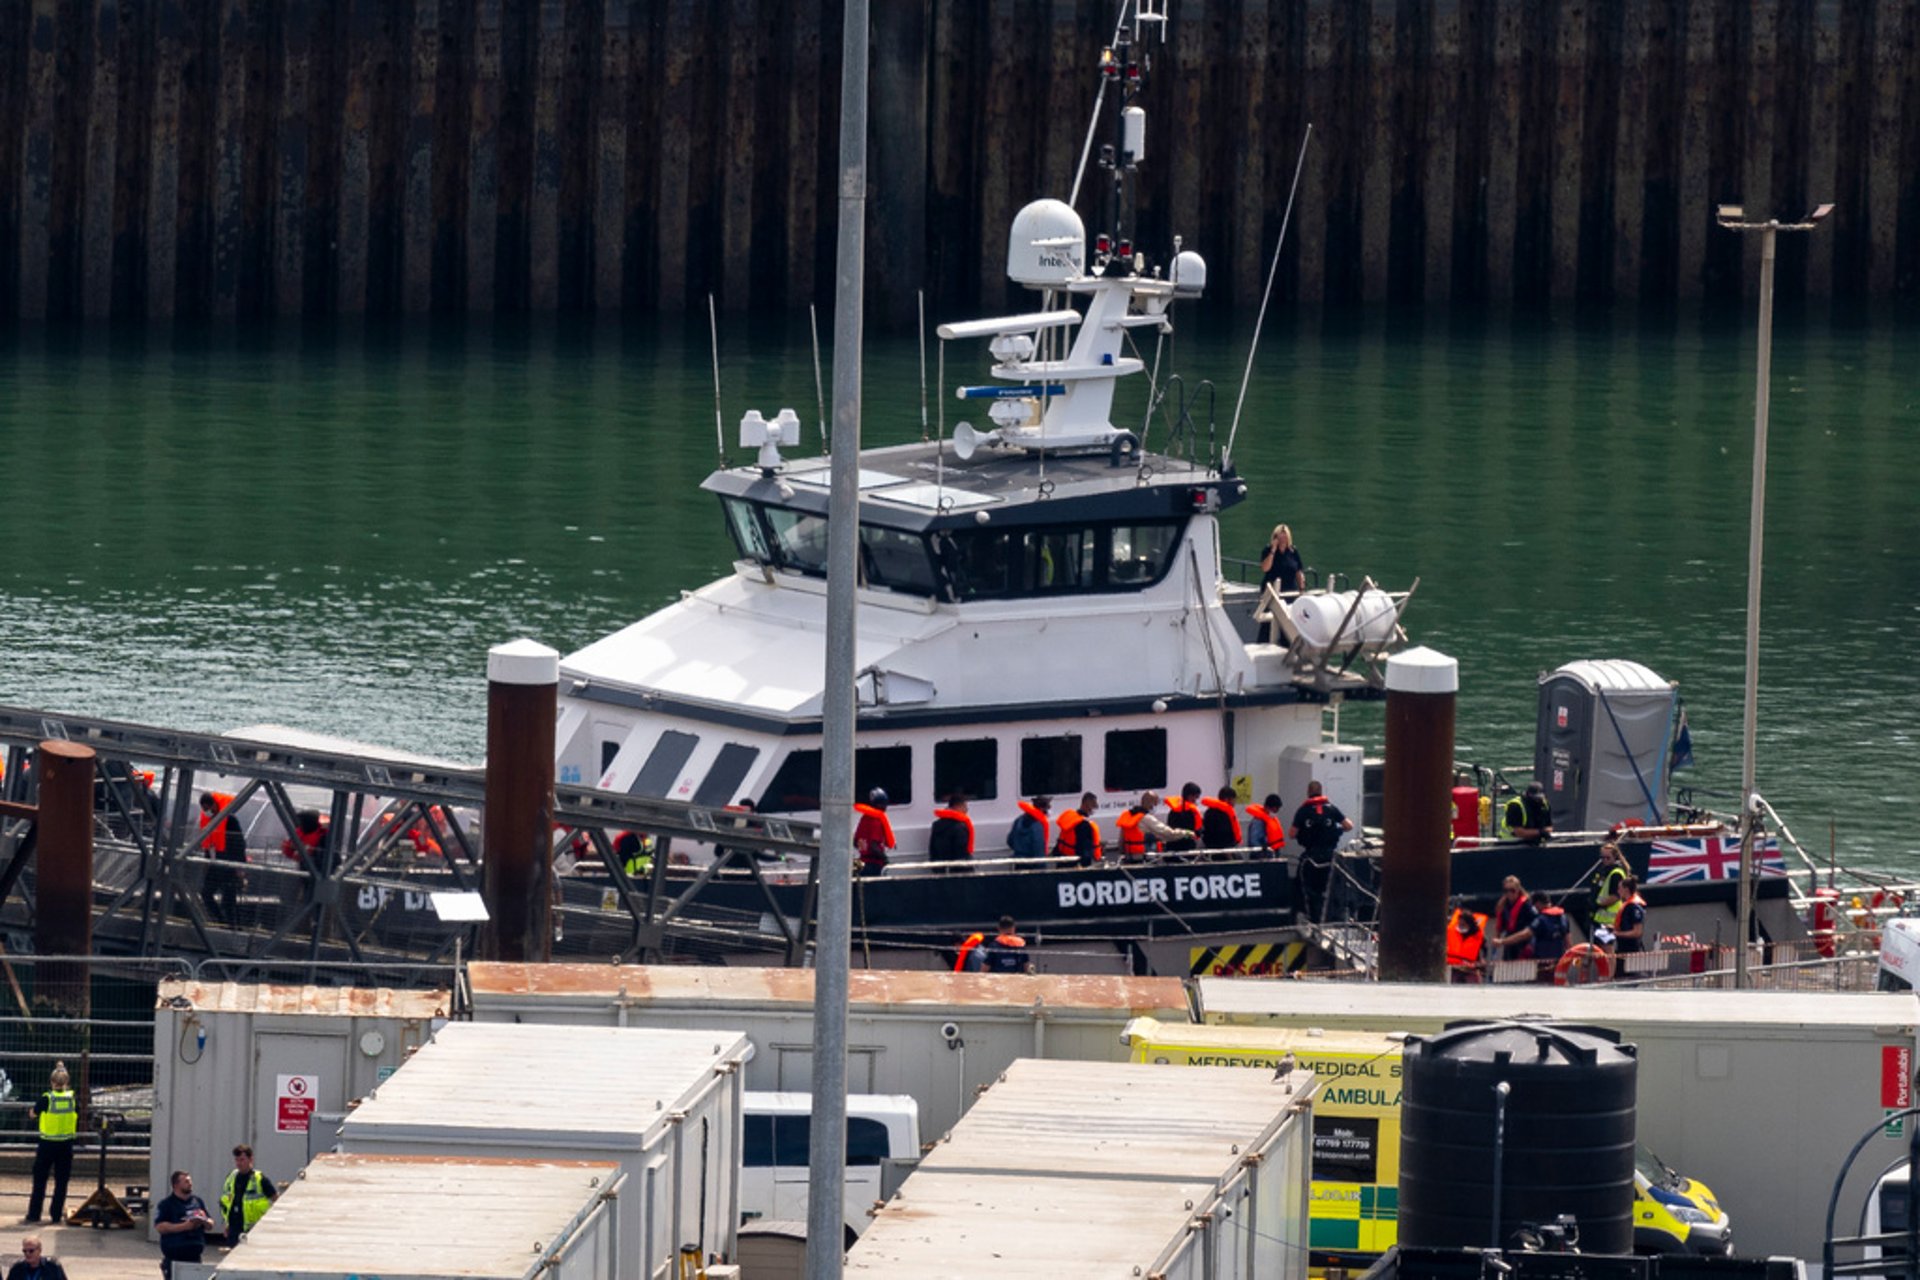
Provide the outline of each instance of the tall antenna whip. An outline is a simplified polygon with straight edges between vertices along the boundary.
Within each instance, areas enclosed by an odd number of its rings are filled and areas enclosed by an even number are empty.
[[[726,466],[726,456],[724,430],[722,420],[720,377],[717,343],[717,318],[714,296],[709,292],[710,342],[713,370],[716,435],[716,443],[720,469],[724,470]]]
[[[1067,204],[1077,205],[1078,195],[1098,128],[1108,80],[1103,75],[1096,97]],[[1113,37],[1109,43],[1117,43],[1126,26],[1127,14],[1134,0],[1121,0]]]
[[[1231,465],[1231,457],[1258,347],[1262,328],[1276,277],[1281,253],[1290,223],[1291,214],[1311,137],[1313,126],[1309,123],[1304,134],[1281,227],[1274,251],[1239,393],[1236,404],[1226,448],[1222,454],[1222,470]]]
[[[821,368],[820,347],[817,320],[817,306],[810,304],[809,311],[812,339],[813,366],[815,375],[818,421],[823,450],[829,449],[830,445],[824,402],[824,393]]]

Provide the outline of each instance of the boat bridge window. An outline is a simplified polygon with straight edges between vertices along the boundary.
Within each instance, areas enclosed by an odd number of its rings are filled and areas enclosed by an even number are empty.
[[[762,813],[818,811],[821,803],[821,751],[810,749],[791,752],[781,763],[756,807]],[[912,750],[910,746],[861,748],[855,752],[855,800],[861,803],[876,785],[887,791],[891,806],[898,807],[912,804],[911,770]]]
[[[1164,790],[1167,779],[1166,729],[1158,728],[1137,730],[1118,730],[1107,732],[1105,740],[1104,786],[1107,791],[1125,791]]]
[[[828,532],[827,521],[822,517],[785,509],[768,507],[762,509],[771,536],[775,562],[784,568],[815,576],[825,576],[827,569],[827,550]]]
[[[997,599],[1079,592],[1140,590],[1161,580],[1172,563],[1184,526],[1182,520],[1024,530],[956,530],[936,536],[935,548],[954,597],[960,600]]]
[[[661,736],[628,789],[630,795],[663,799],[674,784],[698,743],[697,735],[667,729]]]
[[[771,559],[765,534],[759,520],[750,504],[734,499],[724,499],[723,504],[729,529],[741,556],[759,563],[768,563]]]
[[[1081,790],[1081,739],[1077,734],[1057,737],[1038,737],[1021,740],[1020,791],[1023,796],[1072,794],[1077,797]]]
[[[981,739],[937,742],[934,749],[934,791],[936,800],[943,803],[957,791],[972,800],[991,800],[997,798],[997,739]]]
[[[728,498],[723,500],[728,528],[740,557],[809,576],[824,577],[827,571],[827,521],[820,516]],[[939,594],[939,582],[925,537],[919,534],[871,525],[860,526],[859,570],[861,585],[925,597]]]
[[[937,588],[933,565],[924,539],[920,535],[864,524],[860,529],[860,565],[863,584],[870,587],[890,589],[920,596],[933,596]]]

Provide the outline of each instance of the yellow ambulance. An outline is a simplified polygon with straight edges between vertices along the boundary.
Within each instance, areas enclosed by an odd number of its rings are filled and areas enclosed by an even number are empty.
[[[1362,1267],[1397,1241],[1403,1034],[1165,1023],[1146,1017],[1131,1020],[1121,1034],[1134,1062],[1180,1065],[1240,1066],[1276,1070],[1287,1064],[1313,1072],[1320,1081],[1313,1105],[1313,1144],[1309,1247],[1315,1271],[1331,1266]],[[1726,1255],[1732,1250],[1730,1222],[1705,1185],[1679,1176],[1641,1147],[1635,1203],[1635,1251]]]

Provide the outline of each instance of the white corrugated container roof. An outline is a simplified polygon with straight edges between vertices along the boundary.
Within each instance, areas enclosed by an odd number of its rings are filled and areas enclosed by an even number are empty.
[[[1565,663],[1547,677],[1566,675],[1579,679],[1589,687],[1611,692],[1672,692],[1672,683],[1639,662],[1615,659],[1590,659]]]
[[[1420,1031],[1456,1019],[1499,1019],[1532,1014],[1573,1021],[1762,1028],[1796,1032],[1804,1028],[1870,1027],[1909,1030],[1920,1018],[1920,1001],[1911,993],[1620,990],[1526,985],[1448,985],[1377,983],[1279,982],[1257,979],[1200,978],[1197,982],[1202,1020],[1245,1020],[1277,1016],[1308,1025],[1325,1018],[1329,1029],[1364,1019],[1369,1029]]]
[[[925,1277],[1017,1273],[1057,1277],[1108,1276],[1151,1262],[1181,1234],[1193,1210],[1273,1129],[1312,1082],[1310,1072],[1295,1072],[1286,1083],[1247,1069],[1023,1060],[1014,1063],[913,1173],[847,1258],[847,1274]]]
[[[444,1027],[344,1121],[343,1136],[350,1143],[355,1135],[516,1131],[538,1139],[560,1133],[597,1146],[630,1146],[659,1126],[718,1070],[732,1070],[752,1057],[753,1047],[743,1032],[519,1024],[454,1023]]]
[[[591,1162],[328,1154],[319,1155],[301,1176],[286,1186],[270,1211],[239,1246],[218,1263],[215,1275],[231,1280],[247,1277],[304,1278],[378,1276],[382,1280],[432,1280],[448,1276],[472,1280],[519,1280],[535,1269],[540,1250],[569,1233],[621,1172],[617,1164]]]

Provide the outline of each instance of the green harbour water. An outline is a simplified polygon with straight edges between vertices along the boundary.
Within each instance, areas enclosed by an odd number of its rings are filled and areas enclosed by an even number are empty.
[[[696,486],[716,462],[712,367],[704,318],[663,322],[500,321],[251,329],[40,331],[0,335],[0,464],[8,480],[0,531],[0,701],[201,731],[274,721],[468,761],[483,751],[486,648],[526,634],[568,652],[722,573],[731,557],[715,503]],[[1738,786],[1754,347],[1751,315],[1380,312],[1269,321],[1235,451],[1253,497],[1225,517],[1228,550],[1254,555],[1274,521],[1289,521],[1310,565],[1402,589],[1419,578],[1408,630],[1461,661],[1458,755],[1465,761],[1514,766],[1530,762],[1537,673],[1576,658],[1631,657],[1682,683],[1698,762],[1679,782],[1731,794]],[[1840,321],[1782,313],[1776,334],[1759,737],[1759,785],[1805,842],[1824,854],[1833,831],[1842,861],[1920,874],[1915,747],[1920,730],[1920,318],[1886,312]],[[805,319],[792,324],[721,323],[721,418],[728,438],[745,409],[797,408],[817,449],[814,372]],[[868,444],[917,439],[921,431],[918,349],[912,335],[868,341],[863,422]],[[1251,329],[1182,325],[1173,367],[1217,385],[1216,431],[1226,435]],[[947,384],[984,378],[984,347],[955,343],[947,353]],[[1351,708],[1344,736],[1377,748],[1378,708]]]

